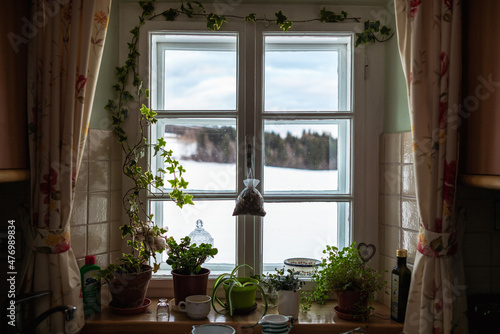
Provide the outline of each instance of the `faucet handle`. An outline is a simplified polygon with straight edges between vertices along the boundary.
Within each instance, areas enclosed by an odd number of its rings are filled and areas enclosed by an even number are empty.
[[[67,305],[65,311],[64,309],[64,313],[66,321],[70,321],[74,318],[74,314],[77,308],[74,306]]]

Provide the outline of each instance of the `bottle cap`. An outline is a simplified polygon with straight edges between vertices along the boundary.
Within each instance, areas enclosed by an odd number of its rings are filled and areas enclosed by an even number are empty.
[[[86,256],[85,257],[85,265],[91,265],[95,264],[95,256],[93,255],[88,255]]]
[[[406,258],[407,256],[407,250],[403,249],[397,249],[396,254],[397,257],[402,257]]]

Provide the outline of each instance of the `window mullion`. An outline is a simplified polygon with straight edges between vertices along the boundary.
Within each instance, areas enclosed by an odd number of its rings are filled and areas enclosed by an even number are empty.
[[[255,164],[254,169],[255,177],[260,178],[256,167],[261,160],[257,159],[257,154],[260,141],[256,135],[256,130],[257,124],[255,111],[258,107],[256,103],[256,88],[258,84],[255,65],[258,60],[256,45],[256,33],[254,24],[246,24],[245,29],[245,33],[240,37],[239,46],[239,62],[240,76],[239,80],[240,86],[238,90],[239,94],[239,119],[238,126],[239,130],[238,139],[239,143],[238,148],[238,193],[244,189],[243,181],[246,177],[247,170],[246,151],[247,138],[253,138]],[[261,272],[262,255],[261,228],[261,219],[246,215],[237,217],[237,260],[238,264],[246,263],[254,268],[252,274],[248,268],[242,268],[239,275],[248,275]]]

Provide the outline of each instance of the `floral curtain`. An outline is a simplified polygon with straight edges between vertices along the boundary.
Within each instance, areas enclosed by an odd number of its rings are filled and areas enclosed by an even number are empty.
[[[454,267],[457,248],[457,222],[455,211],[455,197],[458,150],[458,107],[460,103],[461,68],[461,0],[395,0],[395,4],[398,40],[401,57],[407,82],[415,164],[415,176],[418,207],[421,220],[417,243],[417,251],[413,272],[404,328],[404,333],[446,333],[463,331],[465,322],[461,321],[464,310],[460,300],[465,299],[465,292],[457,279],[458,275]]]
[[[25,292],[51,290],[51,300],[37,305],[37,314],[57,305],[72,305],[77,307],[77,312],[73,321],[66,323],[59,312],[38,327],[41,333],[75,333],[84,326],[84,320],[79,269],[71,247],[70,221],[75,185],[86,138],[95,88],[107,26],[111,0],[70,0],[64,1],[32,0],[32,19],[28,52],[28,110],[31,181],[32,226],[34,251],[31,255],[27,272],[23,280]]]

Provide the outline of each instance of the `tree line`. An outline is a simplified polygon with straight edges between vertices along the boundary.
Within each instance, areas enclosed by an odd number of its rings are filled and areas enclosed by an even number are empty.
[[[265,132],[264,136],[265,146],[265,164],[268,166],[315,170],[337,170],[337,139],[325,134],[304,130],[300,137],[292,135],[289,131],[284,138],[279,134],[274,132]],[[188,158],[192,160],[221,163],[235,163],[236,155],[236,140],[237,138],[236,129],[232,127],[214,127],[209,129],[205,128],[191,127],[171,127],[167,126],[166,132],[173,132],[177,134],[181,137],[192,141],[195,137],[197,146],[196,153],[182,158]]]

